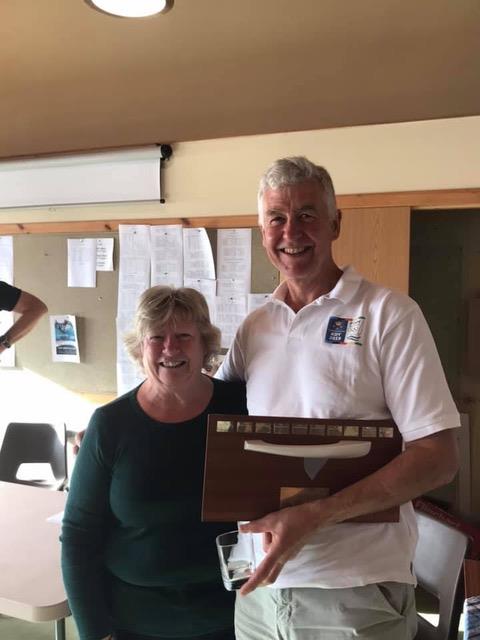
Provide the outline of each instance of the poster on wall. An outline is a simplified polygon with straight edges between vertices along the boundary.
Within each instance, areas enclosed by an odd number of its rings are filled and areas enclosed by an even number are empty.
[[[51,344],[52,348],[52,360],[55,362],[65,362],[80,363],[80,359],[76,325],[76,319],[74,315],[58,315],[54,316],[50,316]]]

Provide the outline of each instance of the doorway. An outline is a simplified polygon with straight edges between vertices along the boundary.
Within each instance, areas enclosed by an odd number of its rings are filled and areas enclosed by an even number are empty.
[[[475,520],[480,512],[480,472],[473,463],[480,455],[480,210],[413,211],[411,217],[410,266],[409,293],[419,304],[431,328],[452,394],[459,410],[469,421],[469,451],[464,452],[464,466],[468,461],[471,470],[469,485],[471,492],[469,503],[459,508],[458,478],[449,485],[430,494],[450,510],[460,511],[460,516]]]

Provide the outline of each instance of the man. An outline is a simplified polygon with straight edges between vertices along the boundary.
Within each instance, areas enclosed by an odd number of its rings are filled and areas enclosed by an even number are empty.
[[[314,638],[381,640],[409,640],[415,636],[416,626],[411,565],[416,542],[416,522],[410,499],[452,480],[458,465],[454,429],[461,423],[447,386],[431,334],[417,305],[409,297],[368,282],[349,267],[340,270],[332,258],[332,243],[340,233],[341,213],[336,207],[333,184],[327,171],[300,157],[276,161],[262,178],[258,197],[260,226],[267,255],[285,279],[267,303],[248,316],[240,327],[217,377],[246,380],[249,414],[328,418],[375,419],[393,418],[404,437],[405,451],[373,475],[327,498],[284,509],[242,526],[241,531],[254,533],[256,551],[263,559],[250,579],[242,588],[236,604],[236,640],[310,640]],[[354,517],[378,511],[401,504],[399,523],[362,524],[344,522]],[[355,326],[355,340],[350,340],[347,331],[349,319]],[[273,587],[254,590],[259,586],[273,583]]]
[[[31,331],[42,315],[48,311],[47,306],[37,297],[25,291],[21,290],[0,280],[0,310],[14,311],[19,316],[7,332],[0,336],[0,353],[11,347],[17,341]]]

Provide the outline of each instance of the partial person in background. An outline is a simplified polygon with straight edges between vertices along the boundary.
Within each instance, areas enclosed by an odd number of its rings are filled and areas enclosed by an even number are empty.
[[[350,266],[339,268],[332,257],[332,244],[340,234],[341,214],[337,208],[333,185],[328,171],[300,156],[276,161],[261,179],[258,197],[260,227],[267,256],[285,279],[267,303],[249,315],[240,327],[217,376],[224,380],[246,380],[248,408],[251,415],[352,419],[394,419],[404,439],[406,450],[379,471],[329,497],[278,511],[240,528],[255,535],[258,570],[242,588],[236,604],[236,640],[311,640],[324,637],[333,640],[411,640],[416,632],[412,563],[417,536],[415,516],[410,499],[452,480],[459,464],[454,429],[460,425],[459,416],[447,386],[433,339],[418,305],[405,295],[367,281]],[[401,504],[399,523],[359,524],[345,521]],[[270,583],[272,588],[255,588]]]
[[[48,310],[46,305],[38,298],[32,294],[21,290],[0,280],[0,310],[12,311],[19,316],[11,327],[2,335],[0,335],[0,353],[11,347],[15,343],[31,331],[39,320]]]
[[[95,411],[83,439],[73,473],[62,529],[62,567],[68,599],[81,639],[145,640],[149,638],[211,640],[233,640],[233,595],[224,590],[219,571],[215,542],[216,535],[236,527],[233,523],[204,523],[200,522],[207,419],[209,413],[247,413],[244,383],[226,383],[201,373],[220,348],[220,331],[210,323],[208,308],[204,297],[194,289],[157,286],[146,291],[140,298],[133,333],[126,338],[126,345],[131,355],[141,366],[147,379],[137,388]]]

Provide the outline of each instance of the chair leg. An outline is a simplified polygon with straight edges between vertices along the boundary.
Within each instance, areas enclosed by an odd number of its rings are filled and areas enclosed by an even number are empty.
[[[65,621],[64,617],[63,619],[57,620],[55,622],[55,640],[66,640]]]

